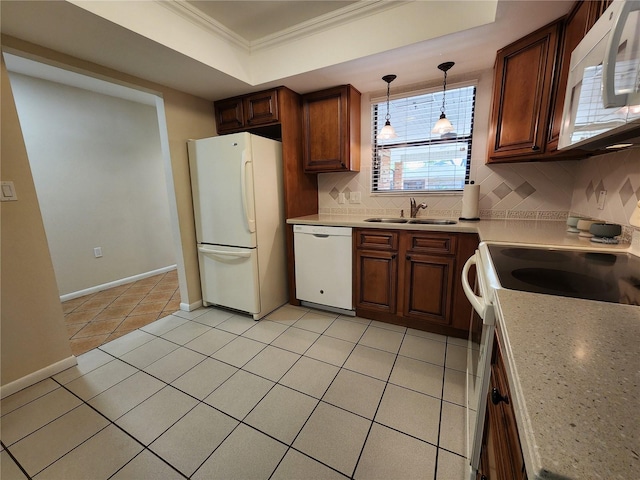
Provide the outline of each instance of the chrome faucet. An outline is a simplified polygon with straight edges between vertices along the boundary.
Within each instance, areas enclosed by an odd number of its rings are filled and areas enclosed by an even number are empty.
[[[417,214],[420,209],[424,209],[428,208],[426,203],[416,204],[416,202],[414,198],[410,198],[410,206],[411,208],[410,213],[410,217],[412,218],[416,218]]]

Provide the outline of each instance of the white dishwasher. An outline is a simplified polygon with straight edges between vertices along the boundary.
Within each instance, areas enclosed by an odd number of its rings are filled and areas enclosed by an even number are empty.
[[[296,290],[296,298],[307,304],[318,308],[329,307],[333,309],[338,309],[344,313],[353,315],[352,276],[352,229],[348,227],[335,227],[308,225],[294,225],[294,239]]]

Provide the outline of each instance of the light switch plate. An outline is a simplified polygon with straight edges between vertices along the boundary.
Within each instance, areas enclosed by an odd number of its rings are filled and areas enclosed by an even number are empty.
[[[1,193],[1,201],[18,201],[17,196],[14,185],[12,181],[0,181]]]
[[[607,191],[602,189],[599,193],[597,201],[597,207],[599,210],[603,210],[604,208],[606,197]]]

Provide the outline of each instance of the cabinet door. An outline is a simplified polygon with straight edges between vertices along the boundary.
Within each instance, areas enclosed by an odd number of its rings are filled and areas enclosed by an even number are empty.
[[[358,171],[360,162],[360,93],[350,85],[342,86],[308,94],[303,96],[303,129],[304,147],[303,152],[304,168],[306,172],[315,173],[338,171]]]
[[[239,97],[218,101],[214,103],[214,107],[216,119],[217,134],[229,133],[239,131],[245,127],[244,119],[242,98]]]
[[[278,103],[277,90],[270,90],[246,96],[243,101],[243,106],[246,126],[250,127],[255,126],[273,123],[279,121]]]
[[[398,269],[397,252],[376,250],[356,249],[356,282],[355,286],[356,294],[356,308],[359,308],[386,314],[396,314],[396,304],[398,276]]]
[[[494,342],[489,389],[487,400],[487,406],[483,439],[478,477],[493,480],[526,480],[527,476],[516,424],[511,395],[499,343],[496,338]],[[496,394],[492,394],[495,389]]]
[[[490,126],[489,163],[509,161],[515,156],[517,162],[545,152],[550,104],[550,98],[558,45],[560,22],[556,22],[514,43],[498,52],[495,69],[493,107]]]
[[[451,295],[453,288],[454,257],[448,256],[435,256],[412,253],[406,253],[404,286],[405,290],[403,316],[446,325],[450,324],[450,315]]]

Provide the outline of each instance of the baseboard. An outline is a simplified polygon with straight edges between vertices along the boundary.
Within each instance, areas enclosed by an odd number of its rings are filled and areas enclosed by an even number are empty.
[[[348,316],[356,316],[355,310],[349,310],[337,307],[330,306],[313,303],[314,302],[301,301],[300,304],[304,306],[320,310],[323,310]]]
[[[204,301],[200,300],[191,304],[184,303],[180,303],[180,310],[189,312],[193,311],[202,306],[203,306],[203,302]]]
[[[63,360],[59,361],[44,368],[27,375],[5,385],[0,386],[0,399],[4,398],[23,389],[35,384],[47,378],[55,375],[67,369],[77,365],[77,358],[73,355]]]
[[[105,290],[122,285],[160,274],[168,272],[177,268],[175,264],[166,267],[125,278],[92,287],[60,296],[60,301],[62,302]]]

